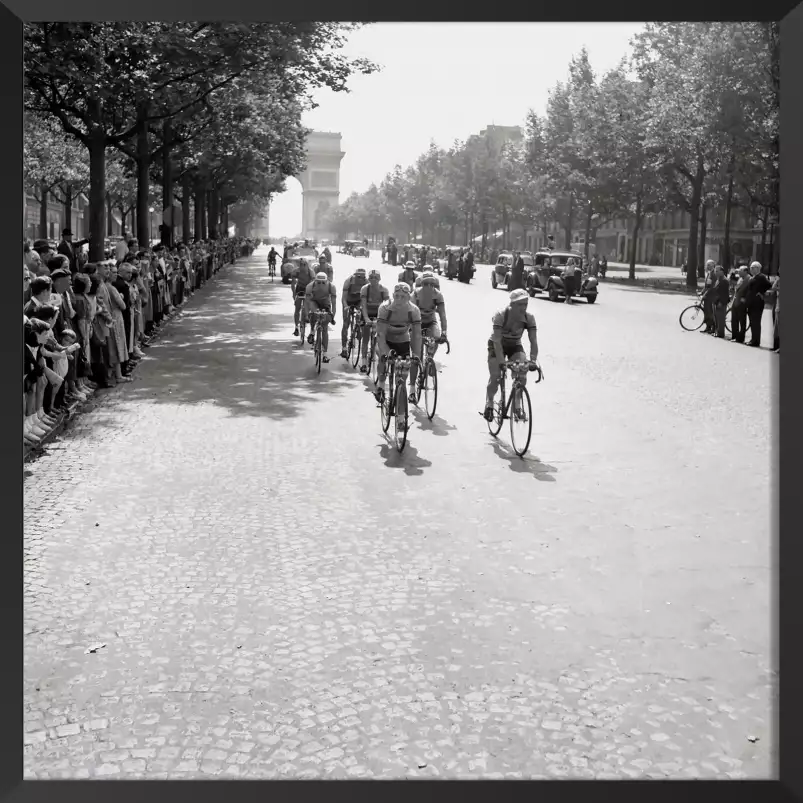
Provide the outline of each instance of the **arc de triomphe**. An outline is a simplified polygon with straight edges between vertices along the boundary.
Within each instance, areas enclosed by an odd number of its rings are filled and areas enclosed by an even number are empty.
[[[307,169],[297,177],[302,186],[303,194],[302,221],[302,237],[314,239],[334,239],[336,235],[332,232],[325,229],[324,217],[327,210],[339,204],[339,176],[340,164],[345,154],[341,149],[341,133],[311,131],[307,139]]]

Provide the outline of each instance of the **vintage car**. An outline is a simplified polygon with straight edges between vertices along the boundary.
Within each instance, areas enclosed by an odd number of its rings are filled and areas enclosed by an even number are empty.
[[[534,258],[534,264],[528,274],[526,281],[526,288],[531,296],[542,291],[548,293],[550,301],[556,302],[565,297],[565,287],[563,277],[570,259],[575,263],[575,285],[573,296],[584,297],[590,305],[596,301],[598,293],[598,280],[594,277],[590,276],[584,268],[583,256],[579,252],[571,251],[564,251],[552,249],[537,252]]]
[[[359,245],[355,245],[351,251],[351,255],[355,257],[370,257],[370,250],[361,244]]]
[[[307,262],[314,273],[316,268],[315,260],[309,256],[299,255],[297,254],[289,257],[281,266],[280,272],[281,274],[281,279],[284,284],[290,284],[291,280],[291,274],[294,268],[298,266],[302,260]]]
[[[510,275],[513,265],[513,253],[509,251],[502,251],[499,255],[496,263],[493,268],[491,279],[492,286],[495,290],[502,284],[507,290],[510,279]],[[524,263],[525,272],[531,271],[534,264],[533,255],[528,251],[522,251],[520,253]]]

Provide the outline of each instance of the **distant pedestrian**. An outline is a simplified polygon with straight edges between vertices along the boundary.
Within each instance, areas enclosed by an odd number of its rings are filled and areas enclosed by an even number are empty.
[[[599,272],[602,278],[605,279],[607,270],[607,258],[604,254],[600,257],[599,264]]]
[[[745,297],[748,317],[751,330],[751,340],[749,344],[752,347],[760,347],[761,341],[761,330],[762,320],[765,304],[765,295],[771,288],[771,284],[760,263],[755,260],[750,267],[751,277],[748,284]]]
[[[715,331],[716,337],[721,338],[725,337],[727,307],[730,299],[730,289],[729,282],[725,274],[723,267],[718,265],[714,271],[714,281],[711,290],[713,314],[715,325]]]

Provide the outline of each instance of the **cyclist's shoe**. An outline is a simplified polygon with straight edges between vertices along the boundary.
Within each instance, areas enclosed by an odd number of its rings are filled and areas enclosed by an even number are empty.
[[[328,363],[330,362],[330,358],[326,355],[324,354],[322,357],[322,362],[324,363]]]
[[[294,329],[293,336],[298,337],[299,335],[299,330],[297,327]]]
[[[310,345],[314,345],[314,336],[311,332],[308,336],[307,341]]]
[[[348,359],[348,354],[347,349],[343,348],[340,353],[340,356],[344,359]]]
[[[413,390],[411,390],[408,396],[408,401],[413,404],[416,405],[418,400],[416,392]]]
[[[523,408],[519,408],[514,410],[514,416],[515,420],[520,421],[526,421],[526,415]]]
[[[374,391],[374,396],[377,402],[381,405],[384,401],[384,389],[380,387]]]
[[[360,367],[360,372],[363,374],[367,374],[368,370],[368,366],[366,364],[362,364]]]
[[[486,421],[491,422],[494,420],[494,411],[493,406],[486,406],[483,414]]]

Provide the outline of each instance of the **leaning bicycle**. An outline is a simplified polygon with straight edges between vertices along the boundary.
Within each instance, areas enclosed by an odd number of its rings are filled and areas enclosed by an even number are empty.
[[[359,307],[349,307],[349,314],[348,337],[346,349],[347,355],[346,359],[351,362],[353,367],[357,368],[360,359],[362,339],[362,315]]]
[[[323,360],[323,335],[324,327],[328,326],[330,313],[324,310],[316,310],[310,313],[311,325],[312,325],[313,345],[317,373],[320,374]]]
[[[526,361],[507,361],[502,364],[498,395],[494,402],[492,419],[487,422],[490,434],[496,438],[502,428],[505,420],[509,420],[512,445],[515,453],[522,458],[529,448],[532,432],[532,407],[529,392],[521,378],[528,370],[537,372],[536,384],[544,379],[543,371],[538,364],[532,365]],[[506,395],[506,372],[511,371],[512,383],[509,396]]]
[[[386,375],[380,407],[381,420],[383,432],[387,434],[392,418],[394,422],[394,440],[397,450],[401,453],[405,448],[409,426],[408,403],[406,388],[407,379],[412,362],[415,358],[400,358],[395,351],[391,350],[386,358]]]
[[[436,339],[429,335],[423,335],[422,339],[424,346],[423,350],[425,355],[416,379],[415,387],[413,393],[415,398],[414,402],[417,406],[423,394],[427,416],[430,421],[434,418],[437,407],[438,395],[438,381],[437,368],[434,358]],[[447,348],[447,354],[451,353],[449,341],[441,338],[440,342],[445,343]]]

